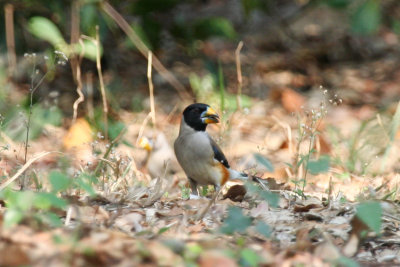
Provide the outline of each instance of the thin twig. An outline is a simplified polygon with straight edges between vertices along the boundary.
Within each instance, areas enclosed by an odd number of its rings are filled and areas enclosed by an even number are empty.
[[[208,205],[203,210],[197,218],[197,220],[202,220],[212,205],[216,200],[219,194],[222,190],[222,186],[219,191],[214,193],[214,194],[213,198],[209,201]]]
[[[35,71],[36,67],[36,60],[37,59],[33,58],[34,62],[31,75],[30,93],[30,101],[27,125],[26,124],[27,129],[26,136],[25,145],[24,164],[25,164],[27,160],[28,146],[29,138],[30,124],[32,111],[33,103],[33,94],[35,90],[33,88]]]
[[[6,40],[7,47],[8,65],[8,74],[11,75],[13,74],[16,68],[16,61],[15,44],[14,23],[14,8],[12,4],[6,4],[4,8],[5,12],[5,18]]]
[[[142,124],[139,130],[138,136],[136,142],[137,145],[139,143],[139,141],[143,135],[144,130],[146,125],[148,121],[151,117],[151,112],[149,113],[148,114],[142,123]]]
[[[82,88],[81,67],[80,67],[84,53],[85,53],[84,46],[82,39],[79,39],[79,42],[82,48],[78,59],[76,63],[76,76],[77,88],[76,90],[79,96],[75,101],[73,105],[73,116],[72,125],[76,122],[78,110],[78,105],[85,100],[84,95],[82,92]]]
[[[154,87],[152,81],[152,53],[150,50],[148,53],[148,62],[147,75],[149,87],[150,102],[151,110],[151,115],[153,126],[156,130],[156,117],[155,112],[154,93]]]
[[[242,76],[241,65],[240,56],[240,52],[243,46],[243,41],[240,41],[235,51],[236,64],[237,74],[238,85],[237,98],[237,106],[240,111],[242,108],[241,98],[242,90],[242,83],[243,85]]]
[[[102,71],[101,67],[100,46],[99,30],[99,26],[97,24],[96,29],[96,43],[95,41],[96,47],[96,65],[99,77],[100,87],[102,96],[103,108],[103,115],[104,131],[105,139],[108,140],[108,110],[107,101],[104,83]]]
[[[70,40],[71,46],[75,46],[75,44],[77,44],[79,40],[80,30],[79,28],[80,24],[80,1],[78,0],[73,0],[71,6],[71,27]],[[76,55],[77,54],[71,53],[71,57],[70,62],[71,68],[75,82],[77,79],[77,65],[79,64],[79,60]]]
[[[149,50],[142,40],[140,38],[125,19],[107,2],[103,1],[101,6],[105,13],[111,17],[125,33],[132,42],[137,48],[142,55],[147,58]],[[187,93],[185,88],[176,78],[169,70],[167,70],[157,57],[153,56],[153,66],[160,74],[171,86],[175,88],[182,100],[189,99],[193,98]]]
[[[28,113],[28,119],[26,124],[26,128],[27,128],[25,141],[24,154],[24,164],[26,164],[27,160],[28,149],[29,143],[29,137],[31,120],[33,105],[33,95],[35,91],[41,83],[46,75],[47,75],[47,73],[44,75],[35,88],[33,88],[34,82],[34,78],[36,70],[36,59],[37,58],[33,57],[34,62],[31,75],[31,82],[29,90],[30,92],[30,101]],[[21,190],[23,190],[25,185],[25,179],[24,175],[21,179],[20,191]]]
[[[93,95],[93,74],[92,72],[88,72],[85,76],[87,97],[87,102],[86,100],[87,106],[87,111],[89,119],[93,121],[94,119],[94,114]]]
[[[102,159],[96,167],[95,172],[94,170],[95,176],[97,176],[103,165],[103,161],[104,163],[107,159],[112,149],[121,138],[126,131],[126,127],[124,127],[115,139],[110,142],[110,144],[107,149]]]
[[[30,165],[39,159],[43,157],[52,153],[58,153],[63,154],[60,152],[55,151],[52,151],[48,152],[43,152],[32,158],[27,162],[24,164],[22,168],[18,170],[18,172],[7,181],[0,185],[0,192],[18,178]]]

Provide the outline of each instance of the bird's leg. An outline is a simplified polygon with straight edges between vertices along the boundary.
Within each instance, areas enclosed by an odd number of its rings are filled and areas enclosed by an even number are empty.
[[[215,193],[219,192],[221,187],[220,185],[214,185],[214,189]]]
[[[197,188],[197,182],[189,177],[188,179],[189,179],[191,190],[190,199],[198,199],[200,198]]]
[[[213,196],[212,198],[209,202],[205,209],[199,214],[198,215],[196,219],[198,220],[202,220],[207,212],[210,208],[212,205],[216,200],[221,190],[221,187],[218,185],[214,185],[215,191],[216,191]]]

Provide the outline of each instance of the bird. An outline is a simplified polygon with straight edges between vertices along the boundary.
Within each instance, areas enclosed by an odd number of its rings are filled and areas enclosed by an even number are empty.
[[[179,171],[179,166],[172,148],[170,146],[164,133],[160,132],[154,134],[152,138],[149,138],[145,136],[141,137],[138,142],[139,147],[143,148],[147,151],[147,155],[144,164],[143,164],[147,169],[149,173],[152,178],[162,177],[174,174]]]
[[[248,175],[235,170],[231,168],[226,157],[221,149],[218,145],[206,131],[208,124],[219,123],[220,118],[214,109],[207,104],[201,103],[195,103],[188,106],[184,109],[180,125],[179,133],[174,143],[174,149],[177,160],[184,171],[189,181],[191,189],[190,199],[195,199],[200,197],[197,189],[197,185],[213,185],[216,192],[228,181],[233,179],[246,180],[250,179]]]

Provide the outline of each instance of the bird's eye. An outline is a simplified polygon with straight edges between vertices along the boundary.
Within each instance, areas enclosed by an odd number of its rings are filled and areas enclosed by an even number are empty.
[[[198,108],[194,108],[193,111],[197,113],[201,112],[200,111],[200,109]]]

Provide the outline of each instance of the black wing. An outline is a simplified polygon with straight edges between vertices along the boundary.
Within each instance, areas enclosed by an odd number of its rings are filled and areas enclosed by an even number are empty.
[[[224,154],[216,142],[210,137],[210,141],[214,154],[214,158],[218,161],[222,163],[225,167],[230,168],[229,164]]]

